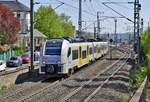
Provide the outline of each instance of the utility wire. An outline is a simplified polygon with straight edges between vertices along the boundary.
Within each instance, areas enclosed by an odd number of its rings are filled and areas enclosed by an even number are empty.
[[[97,13],[91,1],[90,5],[91,3],[91,7],[95,13],[96,14]]]
[[[88,28],[92,25],[93,25],[93,22],[97,22],[98,21],[94,21],[88,25],[84,28],[81,30],[84,30]]]
[[[71,7],[75,9],[79,9],[79,8],[69,4],[65,2],[59,1],[61,0],[55,0],[61,3],[63,3],[67,6]],[[95,16],[97,16],[85,10],[82,11],[90,15]]]
[[[88,4],[86,2],[85,5],[86,3],[86,8],[91,12],[93,11],[90,9]],[[92,12],[92,14],[93,14],[93,13]]]
[[[102,4],[116,13],[121,16],[125,18],[129,21],[134,23],[134,21],[133,21],[127,17],[115,10],[109,6],[105,4],[107,3],[103,2],[102,3]]]

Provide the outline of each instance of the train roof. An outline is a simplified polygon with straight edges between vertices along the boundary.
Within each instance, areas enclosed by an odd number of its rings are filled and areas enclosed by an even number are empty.
[[[77,38],[67,37],[63,37],[61,38],[53,38],[49,40],[46,41],[49,42],[50,42],[54,40],[56,41],[57,40],[59,42],[63,42],[61,41],[66,40],[70,43],[74,43],[85,42],[105,42],[101,40],[103,39],[85,39],[81,37],[82,38]]]

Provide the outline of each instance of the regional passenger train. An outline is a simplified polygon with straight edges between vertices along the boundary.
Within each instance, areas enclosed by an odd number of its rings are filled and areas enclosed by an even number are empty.
[[[39,74],[49,74],[47,75],[54,74],[59,76],[63,75],[67,75],[71,74],[75,70],[98,59],[108,52],[108,42],[102,42],[94,40],[94,41],[76,41],[68,37],[64,38],[60,38],[47,40],[43,45],[40,54],[40,65]]]

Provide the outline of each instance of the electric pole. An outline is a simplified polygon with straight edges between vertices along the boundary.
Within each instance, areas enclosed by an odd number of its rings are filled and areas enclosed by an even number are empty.
[[[141,20],[141,34],[143,34],[143,17]]]
[[[113,20],[115,21],[115,38],[114,39],[116,47],[117,47],[117,19]]]
[[[136,46],[137,49],[136,50],[138,54],[138,65],[140,62],[140,15],[141,5],[139,4],[139,0],[135,0],[134,5],[134,46],[135,48],[135,43],[138,43],[137,44],[137,48]],[[136,41],[137,42],[135,42],[135,41]],[[134,50],[135,50],[135,49],[134,48]]]
[[[33,62],[34,64],[33,59],[34,56],[33,55],[34,48],[33,47],[34,36],[33,38],[33,31],[34,27],[33,29],[33,24],[34,10],[34,0],[30,0],[30,52],[31,56],[30,69],[29,70],[30,72],[34,70]]]
[[[78,26],[78,37],[81,37],[82,29],[82,0],[79,0],[79,13]]]
[[[94,22],[94,39],[96,39],[96,27]]]
[[[99,13],[101,12],[97,12],[97,28],[98,26],[97,30],[98,28],[97,33],[97,38],[100,37],[100,20]]]

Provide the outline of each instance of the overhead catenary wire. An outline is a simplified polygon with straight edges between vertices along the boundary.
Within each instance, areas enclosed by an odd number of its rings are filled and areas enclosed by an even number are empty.
[[[120,13],[109,6],[105,4],[107,3],[103,2],[102,3],[102,4],[113,11],[119,15],[123,17],[129,21],[133,23],[135,22],[133,21],[127,17],[122,14],[123,13]]]
[[[64,3],[64,5],[71,7],[78,10],[79,8],[72,5],[68,3],[60,1],[61,0],[55,0],[61,3]],[[97,16],[96,15],[92,13],[85,10],[83,10],[83,12],[93,16]]]

